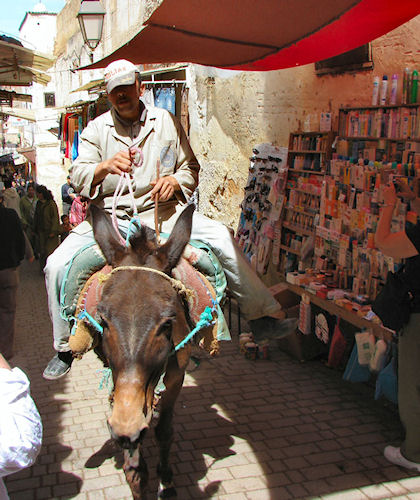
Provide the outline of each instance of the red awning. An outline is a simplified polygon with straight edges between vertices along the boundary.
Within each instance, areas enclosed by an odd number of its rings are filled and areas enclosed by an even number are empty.
[[[303,65],[337,55],[362,45],[383,35],[420,14],[420,0],[414,0],[201,0],[164,0],[135,37],[105,58],[81,69],[104,67],[111,62],[121,58],[128,59],[135,64],[181,62],[189,62],[231,69],[265,71]]]

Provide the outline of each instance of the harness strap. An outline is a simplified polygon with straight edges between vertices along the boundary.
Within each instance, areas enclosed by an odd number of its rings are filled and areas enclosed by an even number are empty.
[[[157,274],[168,280],[176,291],[182,295],[188,297],[192,295],[193,291],[185,287],[185,286],[181,281],[174,278],[161,271],[152,268],[141,266],[120,266],[113,268],[111,272],[106,275],[100,277],[101,281],[106,281],[113,274],[119,271],[128,270],[142,270],[152,272]]]

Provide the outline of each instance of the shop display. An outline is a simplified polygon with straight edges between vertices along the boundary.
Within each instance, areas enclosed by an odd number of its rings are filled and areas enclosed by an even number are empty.
[[[393,332],[384,330],[379,318],[372,311],[371,304],[385,283],[388,273],[398,271],[401,263],[383,255],[375,246],[374,238],[385,185],[395,177],[403,179],[414,192],[418,193],[417,181],[420,177],[420,139],[418,109],[420,104],[399,106],[372,106],[357,108],[342,108],[339,112],[339,137],[333,132],[293,132],[290,136],[286,162],[280,161],[278,148],[265,144],[254,149],[237,236],[239,244],[255,269],[262,276],[267,270],[270,255],[279,272],[283,274],[290,291],[301,296],[299,311],[299,329],[304,335],[315,331],[312,324],[313,308],[317,306],[361,329],[370,328],[379,337],[391,338]],[[417,214],[410,210],[410,205],[399,199],[393,214],[392,231],[404,230],[406,225],[417,223]],[[322,329],[318,324],[319,340],[328,344]],[[391,83],[391,93],[396,84],[395,77]],[[343,149],[343,140],[348,145]],[[333,145],[338,147],[333,154]]]
[[[340,108],[339,113],[339,122],[338,137],[336,149],[337,153],[345,157],[356,159],[362,158],[369,161],[393,161],[405,163],[412,162],[415,153],[420,151],[420,104],[406,104],[399,106],[395,105],[385,106],[370,106],[354,108]],[[376,99],[376,92],[374,87],[373,99]]]
[[[279,229],[278,223],[284,202],[285,185],[287,176],[286,155],[287,149],[276,147],[270,144],[261,144],[253,147],[253,155],[250,159],[251,162],[239,224],[236,237],[239,245],[255,270],[261,275],[266,272],[271,255],[278,257],[278,249],[277,249]]]
[[[287,162],[288,168],[286,190],[286,200],[282,211],[281,224],[281,235],[279,261],[279,270],[285,273],[296,269],[300,261],[302,270],[307,264],[305,256],[313,246],[313,240],[316,227],[319,223],[320,200],[322,181],[331,152],[332,141],[335,135],[331,132],[324,133],[316,132],[298,132],[290,134]]]

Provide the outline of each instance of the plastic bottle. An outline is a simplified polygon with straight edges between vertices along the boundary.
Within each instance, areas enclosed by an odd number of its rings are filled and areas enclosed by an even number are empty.
[[[387,97],[388,83],[388,79],[387,75],[383,75],[381,90],[380,99],[380,105],[382,106],[386,105]]]
[[[372,106],[377,106],[378,104],[379,91],[380,79],[377,75],[376,77],[374,77],[373,85],[372,100]]]
[[[414,104],[417,103],[418,83],[418,81],[419,75],[417,70],[413,70],[412,74],[411,87],[411,98],[410,102]]]
[[[393,74],[392,78],[391,89],[390,104],[392,105],[396,105],[397,99],[398,80],[398,76],[397,74]]]
[[[403,85],[402,100],[402,104],[407,104],[409,101],[410,78],[410,72],[409,68],[405,68],[403,76]]]

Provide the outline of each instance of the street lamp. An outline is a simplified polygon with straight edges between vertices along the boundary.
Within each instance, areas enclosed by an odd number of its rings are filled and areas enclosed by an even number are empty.
[[[79,12],[78,12],[77,16],[84,41],[92,51],[98,46],[102,36],[103,24],[105,12],[99,0],[82,0]],[[89,55],[93,63],[93,52]]]

